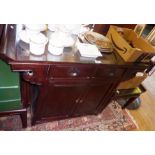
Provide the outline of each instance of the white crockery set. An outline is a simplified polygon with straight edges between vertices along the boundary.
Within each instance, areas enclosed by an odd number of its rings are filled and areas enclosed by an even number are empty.
[[[48,51],[52,54],[57,55],[59,55],[63,53],[63,48],[66,47],[70,47],[74,45],[75,41],[72,35],[78,35],[80,32],[82,24],[72,24],[64,25],[60,24],[58,25],[50,24],[49,23],[48,28],[46,24],[25,24],[25,30],[22,30],[19,34],[20,39],[25,42],[30,44],[30,52],[35,55],[39,55],[37,56],[44,54],[46,45],[49,41],[48,47]],[[47,30],[47,28],[52,32],[51,36],[48,38],[42,33],[40,32]]]

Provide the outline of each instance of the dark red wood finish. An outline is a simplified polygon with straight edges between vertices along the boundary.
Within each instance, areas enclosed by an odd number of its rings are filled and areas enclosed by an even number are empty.
[[[106,35],[110,27],[110,25],[113,25],[126,28],[134,29],[136,25],[137,24],[95,24],[94,28],[94,32],[96,32],[100,33],[104,35]]]
[[[64,51],[63,55],[59,56],[54,56],[45,51],[45,54],[39,57],[30,54],[28,50],[28,46],[18,40],[17,34],[18,26],[14,25],[9,25],[5,27],[5,32],[2,37],[0,49],[0,57],[8,63],[11,67],[13,71],[18,71],[21,75],[22,97],[24,104],[27,107],[30,103],[32,110],[32,124],[39,123],[45,121],[62,119],[91,114],[97,114],[101,112],[108,104],[112,99],[115,93],[117,87],[120,82],[130,78],[134,76],[138,71],[142,71],[146,69],[149,65],[141,64],[125,63],[117,54],[113,55],[104,55],[99,64],[92,60],[82,60],[78,52],[68,51]]]

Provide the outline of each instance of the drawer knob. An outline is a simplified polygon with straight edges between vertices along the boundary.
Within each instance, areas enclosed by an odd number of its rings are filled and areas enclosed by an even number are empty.
[[[72,73],[69,74],[74,77],[78,75],[76,72],[72,72]]]
[[[78,76],[80,72],[78,68],[74,68],[74,67],[69,70],[69,75],[73,77],[74,77]]]
[[[79,101],[79,98],[75,100],[76,103],[80,102]]]
[[[82,98],[79,102],[82,103],[83,103],[83,102]]]
[[[114,77],[114,73],[112,72],[108,75],[112,77],[113,75]]]
[[[33,76],[33,72],[31,71],[27,71],[29,72],[26,72],[28,76]]]

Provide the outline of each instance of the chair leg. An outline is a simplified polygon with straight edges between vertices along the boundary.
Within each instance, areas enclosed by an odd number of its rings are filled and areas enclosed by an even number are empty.
[[[132,97],[123,105],[122,109],[124,109],[134,101],[137,97]]]
[[[22,123],[22,127],[25,128],[27,128],[27,111],[23,111],[20,115]]]

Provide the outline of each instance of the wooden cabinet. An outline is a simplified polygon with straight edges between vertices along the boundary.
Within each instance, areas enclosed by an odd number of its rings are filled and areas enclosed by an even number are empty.
[[[38,95],[38,99],[35,106],[34,107],[34,121],[45,120],[50,118],[52,120],[62,118],[86,115],[91,114],[96,114],[99,112],[99,108],[101,107],[105,107],[107,105],[106,98],[111,96],[112,98],[112,94],[108,94],[109,90],[115,88],[113,87],[115,83],[116,82],[109,81],[105,81],[97,84],[95,83],[91,83],[91,81],[65,82],[60,81],[62,82],[58,82],[50,84],[49,84],[43,87],[39,85],[39,90],[42,94]]]
[[[47,51],[41,56],[35,56],[28,53],[28,46],[18,40],[16,36],[19,31],[18,26],[14,25],[7,25],[4,30],[2,34],[0,48],[0,58],[6,61],[10,66],[12,70],[20,73],[22,90],[22,101],[26,107],[30,104],[32,111],[32,124],[39,123],[45,121],[55,120],[74,117],[79,116],[93,114],[97,114],[101,112],[110,102],[112,100],[115,93],[116,89],[120,82],[127,80],[135,76],[136,72],[143,71],[149,66],[147,64],[129,63],[128,64],[123,61],[117,53],[108,55],[107,53],[101,58],[99,63],[93,60],[83,60],[78,52],[73,50],[69,51],[64,51],[62,55],[58,56],[53,56]]]
[[[73,63],[67,64],[63,64],[55,64],[43,68],[47,68],[47,71],[44,71],[43,81],[47,81],[45,84],[38,87],[38,98],[33,107],[34,111],[33,118],[33,124],[40,121],[48,120],[48,119],[52,120],[85,115],[93,114],[97,114],[102,111],[104,107],[106,107],[109,102],[107,102],[109,98],[112,98],[115,89],[121,76],[122,76],[125,70],[113,67],[106,67],[101,65],[79,64]]]
[[[4,24],[0,24],[0,38],[1,40],[2,33],[5,25]]]

